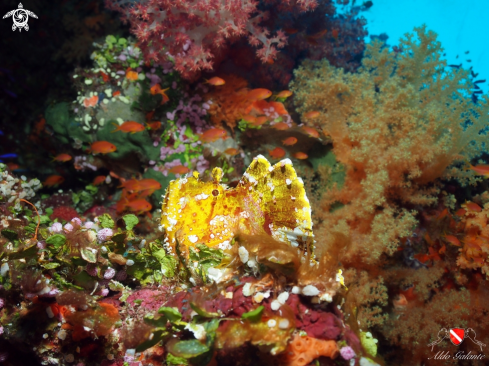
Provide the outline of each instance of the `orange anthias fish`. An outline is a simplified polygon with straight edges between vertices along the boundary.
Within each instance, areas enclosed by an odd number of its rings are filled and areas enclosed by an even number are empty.
[[[254,122],[250,123],[254,126],[260,126],[268,122],[268,118],[265,116],[260,116],[256,118]]]
[[[64,182],[65,179],[62,176],[58,175],[50,175],[43,183],[43,185],[46,187],[51,187],[56,186]]]
[[[279,147],[274,148],[276,149],[270,150],[269,151],[269,155],[274,158],[279,159],[284,157],[286,153],[285,150]]]
[[[242,118],[245,122],[253,124],[256,120],[256,117],[252,115],[248,114],[242,117]]]
[[[141,213],[149,211],[152,209],[152,205],[147,201],[144,199],[136,199],[138,200],[134,200],[127,203],[126,206],[130,211]]]
[[[115,91],[113,94],[114,97],[116,97],[120,95],[122,93],[119,91]]]
[[[150,93],[153,95],[160,94],[162,97],[162,103],[160,104],[163,104],[169,101],[169,97],[167,96],[165,92],[171,88],[161,89],[161,87],[159,84],[155,84],[154,86],[150,88]]]
[[[175,166],[169,169],[169,172],[175,174],[181,174],[179,175],[185,174],[189,172],[190,172],[190,170],[189,168],[182,165],[177,165],[179,166]]]
[[[455,215],[460,217],[465,215],[467,211],[465,209],[461,208],[460,209],[456,211]]]
[[[297,143],[298,139],[294,137],[290,137],[282,141],[283,144],[287,146],[291,146]]]
[[[111,132],[113,133],[119,131],[126,133],[130,133],[132,134],[143,131],[145,130],[145,126],[143,124],[133,121],[126,121],[120,125],[113,123],[114,126],[116,126],[116,129]]]
[[[461,245],[459,239],[452,235],[446,235],[444,236],[446,240],[446,241],[452,244],[460,247]]]
[[[100,175],[96,177],[95,177],[92,183],[95,186],[99,185],[105,182],[106,178],[106,176]]]
[[[481,212],[482,210],[482,208],[480,206],[473,202],[465,202],[467,203],[460,205],[465,208],[469,211],[476,212]]]
[[[220,86],[225,84],[225,80],[219,77],[212,77],[212,78],[206,81],[206,83],[207,83],[214,86]]]
[[[147,123],[147,125],[151,130],[155,131],[161,128],[162,124],[160,121],[154,121],[156,122]]]
[[[287,115],[288,113],[283,104],[284,103],[273,101],[269,102],[269,107],[273,107],[274,111],[280,115]]]
[[[266,99],[272,95],[272,93],[270,90],[262,88],[258,88],[252,90],[247,94],[246,99],[250,101],[256,101]]]
[[[220,128],[212,128],[208,130],[207,130],[203,133],[199,135],[199,139],[203,142],[205,143],[217,141],[218,139],[222,139],[226,137],[227,134],[225,130]]]
[[[239,152],[239,150],[235,148],[229,148],[224,151],[226,155],[227,154],[233,156],[237,155]]]
[[[319,132],[315,129],[311,127],[305,126],[302,127],[302,128],[304,132],[310,136],[311,137],[315,138],[319,138]]]
[[[148,179],[143,179],[138,182],[139,184],[139,188],[137,189],[141,192],[145,192],[143,196],[150,195],[161,188],[161,184],[157,181],[155,179],[147,178]]]
[[[126,78],[129,80],[135,81],[138,80],[138,73],[134,71],[131,70],[131,68],[128,68],[126,72]]]
[[[284,122],[280,122],[278,123],[277,123],[273,125],[272,124],[272,128],[282,131],[282,130],[286,130],[290,128],[288,124]]]
[[[122,183],[118,188],[122,187],[128,191],[131,192],[140,191],[140,188],[139,181],[135,179],[130,179],[123,182]]]
[[[278,98],[282,98],[284,99],[289,97],[293,94],[292,92],[288,90],[285,90],[280,92],[274,97],[278,99]]]
[[[97,105],[99,99],[97,95],[95,95],[89,98],[85,98],[83,102],[83,103],[86,108],[91,107],[95,107],[93,106]]]
[[[316,111],[311,111],[304,114],[305,119],[306,118],[317,118],[320,114],[320,112]]]
[[[66,154],[62,153],[53,158],[53,161],[66,162],[71,160],[73,158],[68,154]]]
[[[489,165],[480,165],[474,166],[470,165],[470,169],[474,171],[476,174],[484,176],[489,178]]]
[[[302,152],[298,152],[292,155],[297,159],[302,160],[304,160],[308,158],[308,155]]]
[[[117,147],[113,144],[109,142],[105,141],[98,141],[93,143],[92,142],[89,152],[97,154],[99,153],[101,154],[105,154],[113,152],[117,150]]]

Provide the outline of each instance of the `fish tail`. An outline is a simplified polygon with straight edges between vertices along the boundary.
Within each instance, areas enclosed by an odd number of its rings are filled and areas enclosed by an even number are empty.
[[[112,133],[116,132],[120,130],[119,127],[121,127],[117,124],[113,122],[112,124],[116,127],[116,129],[110,132]]]

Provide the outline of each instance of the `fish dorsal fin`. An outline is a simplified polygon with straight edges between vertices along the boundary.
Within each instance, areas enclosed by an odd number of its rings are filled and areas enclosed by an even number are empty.
[[[294,247],[306,245],[313,237],[312,230],[311,207],[305,191],[302,179],[298,177],[290,159],[285,159],[272,166],[265,157],[258,155],[245,173],[238,188],[244,191],[248,191],[248,199],[259,204],[260,210],[251,221],[260,224],[265,232],[272,236],[277,240],[285,242]],[[248,203],[248,207],[254,207]]]

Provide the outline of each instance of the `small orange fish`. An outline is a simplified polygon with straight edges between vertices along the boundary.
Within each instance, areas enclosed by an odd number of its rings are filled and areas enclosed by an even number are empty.
[[[294,137],[290,137],[282,141],[283,144],[287,146],[291,146],[297,143],[298,139]]]
[[[243,116],[242,118],[245,122],[253,124],[256,121],[256,117],[248,114],[248,115]]]
[[[147,201],[144,199],[138,199],[124,203],[124,207],[133,212],[140,213],[148,212],[152,209],[152,205]]]
[[[293,93],[292,92],[288,90],[286,90],[279,92],[276,96],[276,98],[286,98],[290,97]]]
[[[285,150],[279,147],[277,147],[273,150],[269,150],[269,155],[274,158],[279,159],[285,156],[286,153]]]
[[[438,215],[437,220],[441,220],[448,215],[448,208],[446,208]]]
[[[258,88],[252,90],[247,94],[246,99],[250,101],[256,101],[266,99],[272,95],[272,93],[270,90],[262,88]]]
[[[147,125],[151,130],[155,131],[161,128],[162,124],[160,121],[154,121],[156,122],[147,123]]]
[[[315,129],[311,127],[305,126],[302,127],[302,128],[304,132],[310,136],[311,137],[315,138],[319,138],[319,132]]]
[[[96,177],[95,177],[92,183],[95,186],[99,185],[105,182],[106,178],[106,176],[100,175]]]
[[[169,172],[175,174],[185,174],[189,172],[190,172],[190,170],[189,168],[182,165],[177,165],[179,166],[175,166],[169,169]]]
[[[113,152],[117,150],[117,147],[113,144],[109,142],[105,141],[97,141],[93,143],[92,142],[89,152],[93,153],[98,154],[98,153],[105,154]]]
[[[233,156],[237,155],[239,152],[239,150],[235,148],[229,148],[224,151],[226,155],[227,154]]]
[[[165,92],[171,88],[161,89],[161,88],[159,84],[155,84],[154,86],[150,88],[150,93],[153,95],[160,94],[162,97],[162,103],[160,104],[163,104],[169,101],[169,97],[167,96]]]
[[[489,165],[482,165],[472,166],[470,163],[470,169],[474,171],[476,174],[484,176],[489,178]]]
[[[8,168],[12,171],[19,169],[21,167],[17,164],[12,162],[10,162],[6,164]]]
[[[298,152],[292,155],[297,159],[302,160],[304,160],[308,158],[308,155],[302,152]]]
[[[270,65],[274,64],[275,61],[274,60],[272,57],[268,57],[265,61],[265,63],[270,64]]]
[[[89,98],[85,98],[85,99],[83,103],[86,108],[90,107],[94,107],[98,103],[98,99],[99,99],[97,95],[95,95]]]
[[[128,70],[126,72],[126,78],[129,80],[135,81],[138,80],[138,73],[134,71],[132,71],[129,67]]]
[[[268,118],[265,116],[258,116],[253,123],[250,123],[254,126],[260,126],[268,122]]]
[[[211,79],[207,80],[206,79],[206,84],[207,83],[214,86],[220,86],[225,84],[225,80],[219,77],[212,77]]]
[[[50,175],[43,183],[43,185],[46,187],[51,187],[56,186],[64,182],[65,179],[62,176],[58,175]]]
[[[461,208],[460,209],[456,211],[455,215],[459,216],[460,217],[465,215],[467,211],[465,209]]]
[[[112,95],[115,97],[120,95],[122,93],[119,91],[115,91]]]
[[[201,141],[206,143],[211,142],[217,141],[219,139],[223,139],[227,134],[225,130],[220,128],[212,128],[208,130],[201,134],[199,134],[199,138]]]
[[[280,122],[271,126],[271,127],[280,131],[289,129],[290,128],[288,124],[284,122]]]
[[[452,235],[446,235],[444,236],[446,240],[446,241],[452,244],[457,246],[461,246],[459,239]]]
[[[288,113],[284,106],[281,102],[277,102],[273,101],[271,102],[269,102],[270,107],[273,107],[274,111],[280,115],[287,115]]]
[[[306,118],[317,118],[320,114],[320,112],[316,111],[311,111],[304,114],[305,119]]]
[[[101,71],[100,72],[100,73],[102,77],[104,82],[108,82],[109,78],[109,76],[105,73]]]
[[[480,206],[473,202],[467,202],[464,204],[462,204],[462,207],[464,207],[470,211],[477,212],[481,212],[482,210],[482,208]]]
[[[64,162],[70,161],[73,158],[70,155],[62,153],[53,158],[53,161]]]
[[[119,131],[126,133],[130,133],[132,134],[143,131],[145,130],[145,126],[143,124],[133,121],[126,121],[120,125],[113,123],[114,126],[116,126],[116,129],[111,132],[113,133]]]
[[[161,188],[161,184],[156,180],[155,179],[147,178],[148,179],[143,179],[139,181],[139,190],[142,191],[151,191],[153,192],[160,189]]]
[[[338,39],[339,34],[339,30],[337,29],[333,29],[332,31],[332,35],[335,40]]]
[[[123,188],[130,192],[139,191],[140,189],[139,181],[135,179],[130,179],[123,182],[122,183],[118,188]]]

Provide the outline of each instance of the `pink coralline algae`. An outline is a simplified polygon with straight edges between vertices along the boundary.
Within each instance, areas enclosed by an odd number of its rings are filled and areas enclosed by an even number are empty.
[[[270,30],[261,25],[268,17],[268,13],[258,10],[259,2],[251,0],[236,1],[208,0],[145,0],[135,3],[119,0],[106,0],[107,6],[111,9],[121,12],[123,21],[131,23],[132,32],[139,38],[139,45],[148,60],[159,62],[166,61],[170,56],[175,62],[175,68],[185,79],[194,79],[199,76],[200,70],[212,70],[215,57],[221,55],[228,41],[234,41],[244,36],[248,37],[249,43],[257,49],[256,54],[264,63],[276,58],[277,50],[285,46],[287,39],[284,32],[279,30],[272,36]],[[265,0],[266,5],[276,5],[278,10],[287,10],[294,9],[302,12],[314,9],[317,5],[316,0]]]

